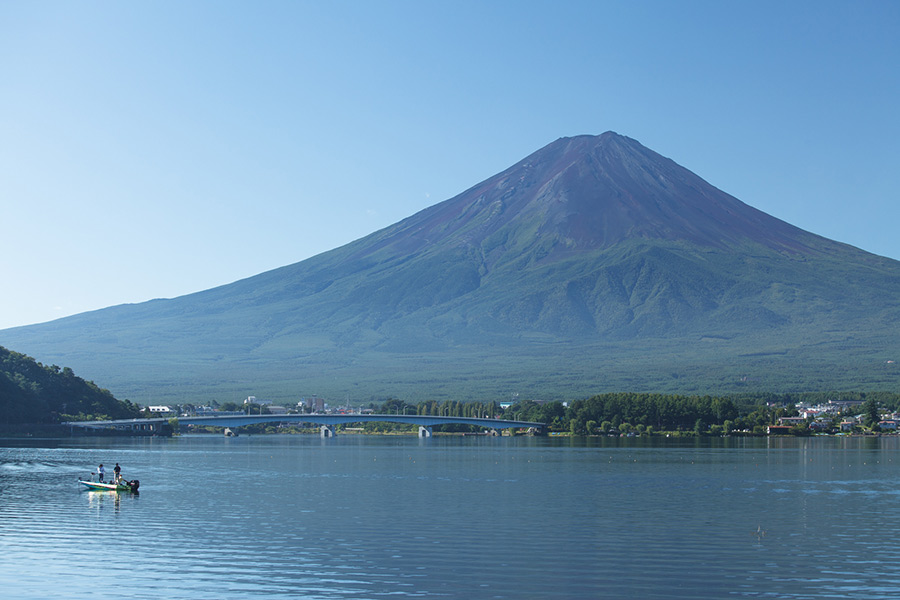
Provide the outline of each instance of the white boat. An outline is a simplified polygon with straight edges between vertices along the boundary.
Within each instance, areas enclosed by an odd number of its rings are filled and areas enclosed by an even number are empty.
[[[80,483],[84,485],[89,489],[95,491],[137,492],[139,488],[140,484],[139,480],[130,480],[132,481],[121,480],[118,482],[100,482],[79,480]]]

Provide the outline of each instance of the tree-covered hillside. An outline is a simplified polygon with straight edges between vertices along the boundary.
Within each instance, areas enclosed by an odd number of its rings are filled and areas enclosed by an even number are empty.
[[[138,408],[127,401],[118,401],[108,390],[102,389],[93,383],[76,376],[70,368],[61,368],[55,365],[46,366],[25,355],[0,347],[0,425],[51,423],[63,420],[119,418],[130,418],[139,416]]]

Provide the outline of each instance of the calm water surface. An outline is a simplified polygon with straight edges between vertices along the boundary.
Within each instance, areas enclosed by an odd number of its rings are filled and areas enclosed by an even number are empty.
[[[900,553],[895,539],[900,523],[900,439],[661,440],[447,437],[431,438],[343,435],[326,441],[314,436],[187,436],[171,439],[0,440],[0,590],[9,598],[164,598],[168,599],[307,598],[335,599],[398,598],[900,598]],[[140,495],[85,491],[75,482],[102,462],[110,469],[118,461],[126,477],[141,479]]]

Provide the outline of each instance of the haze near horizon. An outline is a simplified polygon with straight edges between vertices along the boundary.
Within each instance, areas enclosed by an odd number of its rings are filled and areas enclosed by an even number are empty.
[[[0,268],[7,292],[0,300],[0,328],[35,323],[116,304],[183,295],[234,281],[341,246],[459,193],[559,137],[615,131],[653,148],[748,204],[806,230],[892,258],[900,258],[900,244],[892,230],[898,212],[894,180],[900,155],[900,74],[892,67],[900,56],[900,4],[859,3],[569,2],[419,4],[414,2],[268,3],[263,6],[217,2],[89,5],[12,2],[0,6],[5,77],[0,85],[0,189],[9,257]]]

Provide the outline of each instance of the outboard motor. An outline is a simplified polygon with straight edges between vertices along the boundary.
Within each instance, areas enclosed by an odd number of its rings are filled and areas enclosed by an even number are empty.
[[[140,483],[137,479],[129,482],[129,486],[130,486],[132,492],[138,492],[139,487]]]

